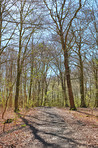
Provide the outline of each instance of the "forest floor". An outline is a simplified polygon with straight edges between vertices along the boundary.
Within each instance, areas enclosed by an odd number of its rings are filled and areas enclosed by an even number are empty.
[[[52,148],[98,148],[98,109],[90,110],[92,109],[84,109],[80,108],[79,107],[77,111],[71,111],[67,108],[45,107],[37,107],[32,109],[26,110],[21,110],[20,114],[15,114],[12,109],[6,111],[4,118],[6,119],[10,118],[14,118],[14,120],[12,123],[8,123],[4,124],[4,119],[1,118],[2,113],[1,109],[0,116],[0,148]]]

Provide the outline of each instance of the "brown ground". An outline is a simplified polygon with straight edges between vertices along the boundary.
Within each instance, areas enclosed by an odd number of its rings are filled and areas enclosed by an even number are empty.
[[[5,124],[5,128],[4,130],[5,132],[2,131],[4,126],[3,122],[5,121],[1,119],[1,116],[2,112],[0,112],[0,148],[51,148],[98,148],[98,109],[94,109],[93,111],[90,109],[80,109],[79,107],[78,111],[69,111],[69,109],[64,109],[44,107],[36,107],[38,108],[31,109],[27,112],[24,110],[21,111],[21,117],[20,115],[16,115],[12,110],[8,110],[5,115],[5,119],[12,118],[15,120],[11,123]]]

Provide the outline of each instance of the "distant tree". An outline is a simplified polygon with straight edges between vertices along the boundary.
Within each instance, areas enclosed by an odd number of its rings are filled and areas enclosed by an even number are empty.
[[[97,18],[97,14],[98,2],[96,0],[92,0],[94,1],[92,3],[88,3],[88,7],[89,5],[88,10],[87,8],[84,12],[86,16],[87,21],[91,23],[88,24],[90,24],[88,28],[88,30],[85,41],[88,46],[87,48],[89,48],[90,52],[88,52],[88,60],[91,64],[92,69],[93,73],[95,88],[95,106],[98,107],[98,78],[97,80],[98,76],[98,59],[97,55],[98,43],[98,33]]]
[[[90,27],[90,30],[92,34],[93,39],[95,42],[94,46],[95,45],[94,47],[93,45],[94,50],[93,51],[93,57],[94,57],[92,61],[93,70],[95,82],[96,93],[95,102],[95,107],[98,107],[98,59],[97,55],[98,43],[98,29],[97,18],[96,13],[97,9],[93,10],[95,9],[92,9],[92,17],[93,25],[94,33]],[[95,0],[95,4],[97,7],[98,9],[98,2],[96,1]]]
[[[66,73],[64,65],[63,55],[62,50],[58,50],[58,47],[56,50],[55,46],[53,49],[53,44],[49,53],[52,58],[52,59],[49,65],[50,65],[55,73],[56,76],[57,74],[58,79],[60,79],[62,90],[63,94],[63,98],[64,104],[62,104],[66,107],[68,107],[68,101],[66,89]]]
[[[83,55],[86,51],[85,49],[83,52],[82,46],[83,42],[83,38],[84,28],[82,30],[81,26],[80,29],[75,29],[78,31],[74,32],[76,31],[72,31],[74,38],[75,36],[75,41],[76,47],[73,47],[76,49],[73,49],[75,53],[77,56],[78,60],[77,61],[77,65],[79,70],[79,74],[80,86],[81,102],[81,105],[79,106],[84,107],[86,107],[85,101],[84,86],[84,66],[83,59]]]

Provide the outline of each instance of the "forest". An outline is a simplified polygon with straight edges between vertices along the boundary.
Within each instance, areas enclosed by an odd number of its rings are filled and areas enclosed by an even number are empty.
[[[97,10],[98,4],[97,0],[54,0],[0,0],[0,106],[4,108],[6,105],[8,108],[13,107],[16,112],[20,108],[25,108],[41,106],[45,106],[70,107],[70,109],[74,110],[78,107],[89,107],[91,108],[98,107],[98,59],[97,55],[98,43],[98,37]]]
[[[98,1],[96,0],[0,0],[0,148],[74,148],[98,148]]]

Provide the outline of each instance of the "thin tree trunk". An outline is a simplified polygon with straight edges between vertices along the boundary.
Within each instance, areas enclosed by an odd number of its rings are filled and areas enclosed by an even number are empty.
[[[1,54],[1,42],[2,32],[1,34],[2,30],[2,12],[1,8],[2,4],[2,0],[0,0],[0,56]]]
[[[45,94],[44,103],[44,107],[46,105],[47,97],[48,84],[47,83],[46,76],[45,79]]]
[[[68,107],[68,101],[66,92],[66,88],[63,88],[63,92],[64,102],[64,107]]]
[[[44,84],[42,80],[42,88],[41,92],[42,90],[41,94],[42,92],[41,99],[41,106],[43,104],[43,100],[44,92]],[[38,104],[39,106],[39,101]]]
[[[9,100],[9,107],[12,107],[13,104],[12,99],[12,91],[13,91],[11,86],[12,84],[12,73],[13,61],[11,61],[10,70],[10,84],[11,82],[9,90],[10,95]]]
[[[41,91],[40,86],[40,80],[38,80],[38,96],[37,101],[38,99],[38,104],[39,106],[40,94],[40,89]]]
[[[80,87],[81,101],[81,105],[79,106],[83,107],[87,107],[86,106],[84,98],[84,80],[83,67],[83,63],[80,50],[81,50],[81,37],[80,39],[79,52],[78,51],[79,55],[80,69]]]
[[[19,109],[18,105],[19,97],[19,90],[20,80],[22,68],[20,64],[20,60],[22,47],[22,42],[21,44],[22,40],[22,29],[23,23],[22,16],[23,10],[22,6],[22,2],[21,3],[20,19],[20,28],[19,41],[19,50],[17,62],[17,74],[16,87],[15,101],[15,110],[13,111],[17,112]]]
[[[66,73],[65,71],[64,78],[64,89],[63,87],[64,93],[64,102],[65,100],[64,106],[67,107],[68,107],[68,100],[66,90]]]
[[[14,110],[16,113],[19,109],[18,105],[19,97],[19,92],[20,80],[21,73],[20,72],[18,68],[17,72],[18,70],[17,74],[16,87],[15,102],[15,110]]]
[[[53,83],[52,86],[52,104],[54,101],[54,89],[55,83]]]
[[[97,67],[94,74],[95,76],[95,86],[96,90],[95,103],[95,107],[98,107],[98,70]]]
[[[32,78],[30,78],[30,82],[29,93],[29,100],[31,100],[31,95],[32,83]]]
[[[26,81],[25,79],[24,90],[24,95],[25,99],[24,100],[24,104],[27,104],[27,99],[26,86]]]
[[[1,52],[2,54],[1,49],[1,39],[2,33],[1,35],[2,27],[2,13],[1,8],[2,4],[2,0],[0,0],[0,92],[1,94],[1,79],[2,75],[1,70]],[[0,95],[0,96],[1,96],[2,95]],[[1,99],[1,98],[0,97],[0,99]]]
[[[66,94],[66,85],[65,82],[63,82],[63,79],[61,79],[62,92],[63,91],[63,99],[64,99],[64,105],[65,107],[68,107],[67,101],[69,100],[67,99],[67,94]],[[65,81],[65,80],[64,81]]]
[[[64,79],[61,72],[60,73],[60,79],[63,93],[64,106],[68,107],[66,106],[68,106],[67,101],[66,86],[65,81],[65,79],[66,77],[64,73]],[[66,72],[65,71],[65,73],[66,73]]]
[[[32,55],[32,59],[31,70],[30,81],[29,94],[29,100],[31,100],[31,92],[32,88],[33,76],[33,72],[34,60],[33,53]]]
[[[33,74],[34,62],[34,51],[33,47],[34,49],[33,44],[33,37],[32,39],[32,46],[31,59],[31,63],[32,61],[31,66],[31,70],[30,81],[29,94],[29,100],[31,100],[31,93],[33,80]]]
[[[27,95],[26,91],[27,85],[27,79],[26,66],[24,68],[24,87],[23,85],[24,89],[24,102],[23,106],[26,105],[27,105]],[[25,61],[25,66],[26,64],[26,59]]]
[[[44,107],[46,105],[47,97],[47,85],[46,83],[45,94],[44,103]]]

